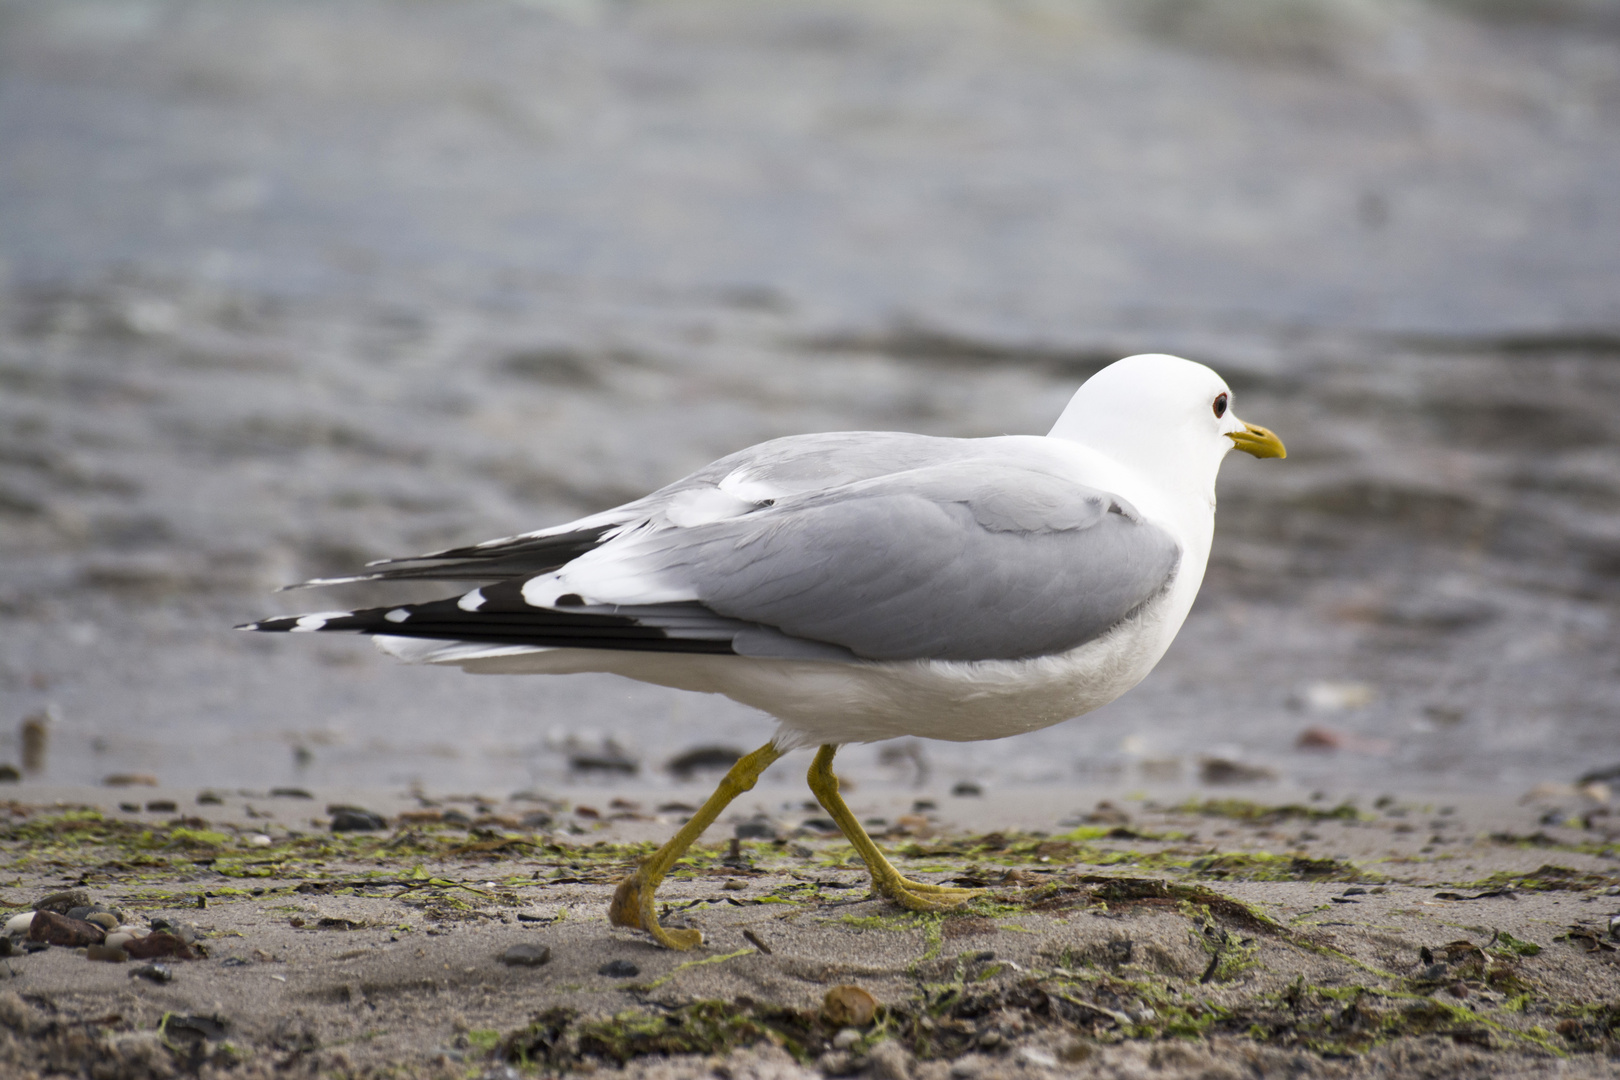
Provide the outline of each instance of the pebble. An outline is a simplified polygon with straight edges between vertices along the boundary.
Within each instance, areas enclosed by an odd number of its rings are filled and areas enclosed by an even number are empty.
[[[639,772],[640,766],[638,762],[619,751],[610,749],[600,753],[577,753],[570,756],[569,765],[572,770],[582,772],[615,773],[625,775],[633,775]]]
[[[612,978],[629,978],[640,974],[640,970],[637,965],[627,960],[613,960],[601,966],[596,973],[600,975]]]
[[[196,803],[200,805],[222,805],[224,801],[223,797],[213,791],[204,791],[199,793],[196,799]]]
[[[130,958],[128,953],[121,948],[104,944],[94,944],[87,947],[86,956],[87,960],[117,963],[127,962]]]
[[[178,809],[177,804],[174,800],[161,799],[157,800],[149,800],[145,805],[146,812],[165,813],[175,813]]]
[[[1056,1057],[1047,1051],[1033,1047],[1025,1047],[1020,1049],[1017,1056],[1023,1062],[1027,1064],[1045,1068],[1056,1068],[1058,1064]]]
[[[312,794],[303,788],[295,787],[277,787],[270,790],[269,796],[273,798],[313,799]]]
[[[875,1016],[877,1005],[875,998],[862,988],[850,984],[832,987],[825,995],[822,1008],[822,1014],[829,1024],[838,1027],[863,1027],[871,1023]]]
[[[186,960],[197,959],[196,954],[186,942],[174,934],[167,931],[156,931],[143,938],[134,939],[124,945],[124,949],[132,958],[141,959],[171,958]]]
[[[956,797],[975,797],[982,796],[983,790],[980,784],[972,781],[960,781],[953,786],[951,794]]]
[[[778,830],[769,818],[762,816],[757,816],[746,821],[740,822],[734,827],[734,836],[739,839],[752,839],[773,840],[778,838]]]
[[[834,1047],[840,1050],[847,1050],[862,1039],[862,1032],[855,1028],[847,1027],[838,1031],[832,1041]]]
[[[20,782],[22,775],[20,770],[15,766],[9,763],[4,763],[0,765],[0,782],[7,783],[13,783]]]
[[[524,943],[511,946],[501,955],[501,961],[510,966],[540,967],[550,961],[551,951],[548,946]]]
[[[685,780],[692,778],[696,772],[708,770],[728,770],[746,753],[737,747],[721,745],[706,745],[691,748],[668,761],[665,768],[678,779]]]
[[[851,1054],[845,1051],[829,1050],[818,1057],[814,1063],[817,1071],[822,1075],[832,1077],[849,1075],[853,1070],[853,1059]]]
[[[272,838],[266,834],[258,833],[248,835],[245,839],[247,844],[254,847],[269,847],[272,843]]]
[[[1266,767],[1247,764],[1220,757],[1205,757],[1200,760],[1199,775],[1202,782],[1209,785],[1238,784],[1272,781],[1278,779],[1275,771]]]
[[[171,982],[174,977],[172,969],[162,963],[151,963],[135,967],[129,973],[131,977],[139,977],[158,984],[165,984]]]
[[[102,944],[106,934],[102,928],[82,920],[72,919],[54,912],[41,910],[35,913],[28,930],[28,936],[31,941],[74,947]]]
[[[188,944],[194,943],[200,935],[196,927],[186,923],[179,922],[162,917],[157,917],[150,920],[152,931],[167,931]]]
[[[85,921],[90,922],[101,927],[105,931],[109,932],[117,928],[119,920],[114,913],[106,911],[96,911],[90,913],[85,917]]]
[[[108,933],[103,943],[112,947],[122,948],[130,941],[147,936],[148,932],[142,928],[121,926]]]
[[[26,934],[29,930],[37,912],[29,911],[11,917],[5,924],[4,931],[6,935]]]
[[[878,1044],[867,1056],[867,1074],[875,1080],[909,1080],[911,1073],[911,1055],[899,1041],[891,1039]]]
[[[47,895],[33,904],[34,911],[49,911],[61,915],[67,915],[73,908],[80,907],[90,908],[92,901],[89,892],[83,889],[73,889]]]
[[[139,786],[156,787],[159,783],[158,779],[150,774],[132,773],[118,773],[109,775],[103,778],[102,785],[110,787],[120,787]]]
[[[359,831],[376,831],[388,829],[387,822],[383,817],[368,811],[354,807],[339,807],[334,810],[330,827],[332,832]]]

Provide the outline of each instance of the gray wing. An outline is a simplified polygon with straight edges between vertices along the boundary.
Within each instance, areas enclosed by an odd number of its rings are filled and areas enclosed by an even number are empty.
[[[834,432],[784,437],[751,446],[720,459],[687,476],[630,503],[553,528],[415,556],[378,560],[364,573],[308,581],[284,589],[378,581],[421,580],[456,581],[491,581],[552,571],[614,539],[623,530],[663,513],[683,495],[711,492],[729,476],[746,474],[753,484],[770,489],[771,498],[824,490],[896,472],[966,458],[980,452],[973,441],[889,432]]]
[[[971,460],[909,471],[786,500],[740,518],[649,536],[638,547],[658,568],[658,577],[688,583],[698,603],[717,614],[774,629],[791,637],[840,646],[862,658],[979,660],[1024,658],[1063,652],[1099,636],[1164,589],[1173,578],[1181,553],[1173,538],[1117,497],[1036,468],[993,460]]]
[[[458,600],[263,620],[251,629],[352,631],[498,644],[719,653],[822,660],[1015,659],[1064,652],[1104,633],[1168,586],[1181,556],[1174,539],[1117,496],[1067,479],[1025,446],[885,433],[840,433],[775,440],[729,456],[639,501],[553,529],[390,563],[350,581],[419,578],[496,582]],[[545,606],[527,601],[524,584],[578,561],[654,583],[679,602],[642,602],[633,589],[613,605],[566,595]]]

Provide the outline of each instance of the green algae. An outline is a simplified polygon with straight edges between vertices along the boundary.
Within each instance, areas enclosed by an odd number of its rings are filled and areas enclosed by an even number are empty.
[[[555,1008],[536,1017],[528,1026],[507,1036],[500,1044],[501,1057],[520,1064],[566,1067],[593,1057],[622,1065],[637,1058],[681,1054],[720,1054],[745,1046],[771,1041],[803,1061],[827,1042],[828,1033],[815,1013],[764,1005],[744,998],[735,1002],[702,1000],[664,1011],[628,1009],[609,1017],[582,1018],[573,1009]]]
[[[1251,824],[1275,824],[1291,820],[1318,822],[1334,820],[1352,822],[1368,817],[1346,802],[1328,810],[1299,804],[1269,805],[1241,799],[1207,799],[1202,801],[1190,800],[1174,808],[1177,812],[1212,817],[1221,817]]]

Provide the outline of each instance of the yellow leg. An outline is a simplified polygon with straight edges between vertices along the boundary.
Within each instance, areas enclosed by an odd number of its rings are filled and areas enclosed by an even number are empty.
[[[913,911],[938,911],[954,908],[986,890],[951,887],[912,881],[903,877],[886,858],[867,834],[839,794],[839,783],[831,767],[838,746],[825,744],[819,750],[808,774],[808,783],[820,804],[830,815],[867,865],[872,878],[874,890]]]
[[[700,931],[680,929],[666,930],[657,923],[654,906],[654,895],[657,887],[674,864],[737,796],[753,788],[759,776],[784,753],[773,744],[768,744],[739,760],[724,777],[713,794],[677,834],[617,887],[609,912],[612,924],[645,930],[666,947],[685,951],[702,943]]]

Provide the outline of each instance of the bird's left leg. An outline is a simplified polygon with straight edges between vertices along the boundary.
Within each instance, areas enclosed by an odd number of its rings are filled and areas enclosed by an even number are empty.
[[[666,947],[684,951],[702,943],[702,935],[698,930],[664,928],[658,924],[654,908],[654,896],[657,886],[687,849],[737,796],[751,789],[765,769],[784,754],[772,742],[738,760],[722,780],[713,794],[675,836],[617,886],[608,917],[613,924],[645,930]]]
[[[866,863],[872,878],[874,890],[912,910],[925,911],[950,910],[986,890],[951,887],[913,881],[905,878],[893,867],[864,830],[839,793],[839,783],[831,767],[837,745],[823,745],[818,752],[808,774],[808,782],[819,803],[829,814]]]

